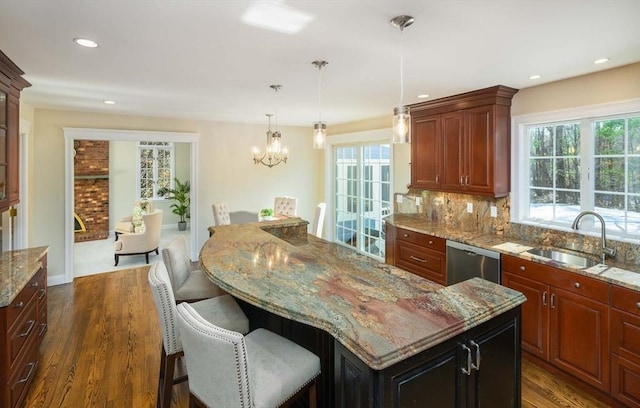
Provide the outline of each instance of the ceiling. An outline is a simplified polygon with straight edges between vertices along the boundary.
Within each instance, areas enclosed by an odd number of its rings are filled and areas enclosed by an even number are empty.
[[[640,0],[310,0],[200,1],[154,0],[0,0],[0,47],[24,72],[33,86],[23,91],[22,100],[32,107],[252,123],[266,123],[265,113],[277,113],[280,125],[309,125],[321,115],[328,125],[388,115],[400,101],[400,44],[404,50],[404,104],[419,102],[418,94],[429,94],[432,99],[500,84],[520,89],[640,61]],[[254,7],[291,12],[306,19],[306,25],[293,34],[249,24],[242,19]],[[415,17],[415,23],[402,32],[388,23],[391,18],[404,13]],[[77,37],[91,38],[100,45],[92,49],[80,47],[71,40]],[[258,13],[264,23],[276,22],[278,30],[289,27],[275,16],[266,18]],[[323,59],[330,63],[319,72],[310,62]],[[611,58],[607,63],[593,64],[596,58]],[[283,85],[278,94],[268,86],[272,84]],[[105,105],[103,100],[114,100],[115,105]],[[528,79],[533,74],[542,75],[538,80]],[[321,105],[318,97],[321,76]]]

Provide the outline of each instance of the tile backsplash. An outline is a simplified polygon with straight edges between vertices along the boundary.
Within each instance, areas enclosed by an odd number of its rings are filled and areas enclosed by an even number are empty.
[[[405,194],[395,194],[394,209],[395,213],[423,215],[429,220],[435,222],[443,222],[456,228],[471,231],[477,231],[478,235],[489,234],[502,235],[509,238],[533,242],[539,245],[575,250],[600,257],[600,238],[575,232],[563,231],[510,222],[510,197],[496,198],[454,193],[435,192],[425,190],[411,189]],[[640,245],[617,241],[608,239],[608,245],[616,248],[617,254],[613,261],[630,264],[640,265]],[[491,217],[491,207],[495,207],[496,217]],[[398,203],[398,196],[402,196],[402,203]],[[467,211],[469,204],[473,212]]]

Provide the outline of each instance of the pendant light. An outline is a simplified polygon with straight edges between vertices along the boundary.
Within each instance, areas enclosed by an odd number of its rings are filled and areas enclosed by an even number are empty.
[[[318,60],[311,63],[317,68],[319,72],[318,79],[318,94],[319,116],[319,120],[316,122],[314,122],[313,131],[313,147],[316,149],[324,149],[326,146],[326,123],[322,122],[321,115],[321,110],[322,106],[321,101],[321,69],[329,63],[323,60]]]
[[[402,37],[403,29],[414,23],[414,17],[403,15],[393,18],[389,23],[394,27],[400,29],[401,33],[400,62],[400,103],[394,110],[393,122],[392,126],[393,132],[392,143],[410,143],[411,131],[411,120],[409,108],[403,105],[403,46]]]

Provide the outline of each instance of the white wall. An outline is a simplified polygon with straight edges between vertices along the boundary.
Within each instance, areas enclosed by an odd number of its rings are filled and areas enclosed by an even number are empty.
[[[199,223],[195,227],[199,246],[203,245],[208,237],[207,228],[214,223],[210,205],[216,201],[226,200],[232,210],[246,210],[257,211],[263,207],[273,207],[273,198],[278,195],[290,195],[299,198],[299,216],[312,221],[316,204],[323,199],[323,151],[312,149],[312,129],[305,127],[281,127],[284,144],[288,145],[291,153],[289,162],[270,169],[264,166],[253,164],[250,153],[251,146],[264,144],[265,125],[242,124],[88,113],[35,109],[34,118],[34,148],[33,157],[36,164],[30,177],[33,184],[32,210],[30,214],[31,232],[28,246],[49,245],[49,276],[54,277],[64,276],[64,146],[63,127],[78,128],[120,129],[199,133],[198,154],[198,200],[195,204],[199,213]],[[122,210],[131,206],[131,198],[127,198]]]

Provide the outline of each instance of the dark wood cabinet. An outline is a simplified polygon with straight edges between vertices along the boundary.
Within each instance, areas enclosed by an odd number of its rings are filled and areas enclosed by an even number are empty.
[[[640,408],[640,292],[613,285],[611,297],[611,396],[629,407]]]
[[[22,89],[31,85],[21,77],[25,74],[0,50],[0,213],[19,202],[19,100]]]
[[[520,310],[517,308],[439,345],[383,370],[373,370],[360,362],[358,358],[337,342],[335,346],[336,390],[336,407],[401,407],[405,408],[430,406],[437,407],[520,407],[520,386],[521,372],[519,347],[520,335]]]
[[[440,284],[445,285],[447,280],[446,271],[446,240],[441,238],[411,231],[406,229],[388,226],[387,232],[392,227],[394,230],[395,242],[393,242],[393,262],[390,256],[386,256],[386,262],[410,272]],[[386,239],[389,240],[389,234]]]
[[[0,348],[2,352],[0,360],[0,407],[12,408],[20,406],[34,377],[39,361],[39,347],[47,327],[47,288],[46,284],[47,272],[46,253],[42,258],[42,266],[17,295],[11,303],[5,307],[0,308]]]
[[[511,99],[518,90],[503,86],[502,85],[409,106],[412,116],[411,187],[431,190],[469,193],[502,197],[509,193],[510,183],[510,111]]]
[[[609,392],[610,383],[609,326],[609,287],[608,283],[548,266],[506,255],[502,256],[503,284],[525,294],[528,300],[523,306],[523,350],[550,363],[577,378],[605,392]]]

